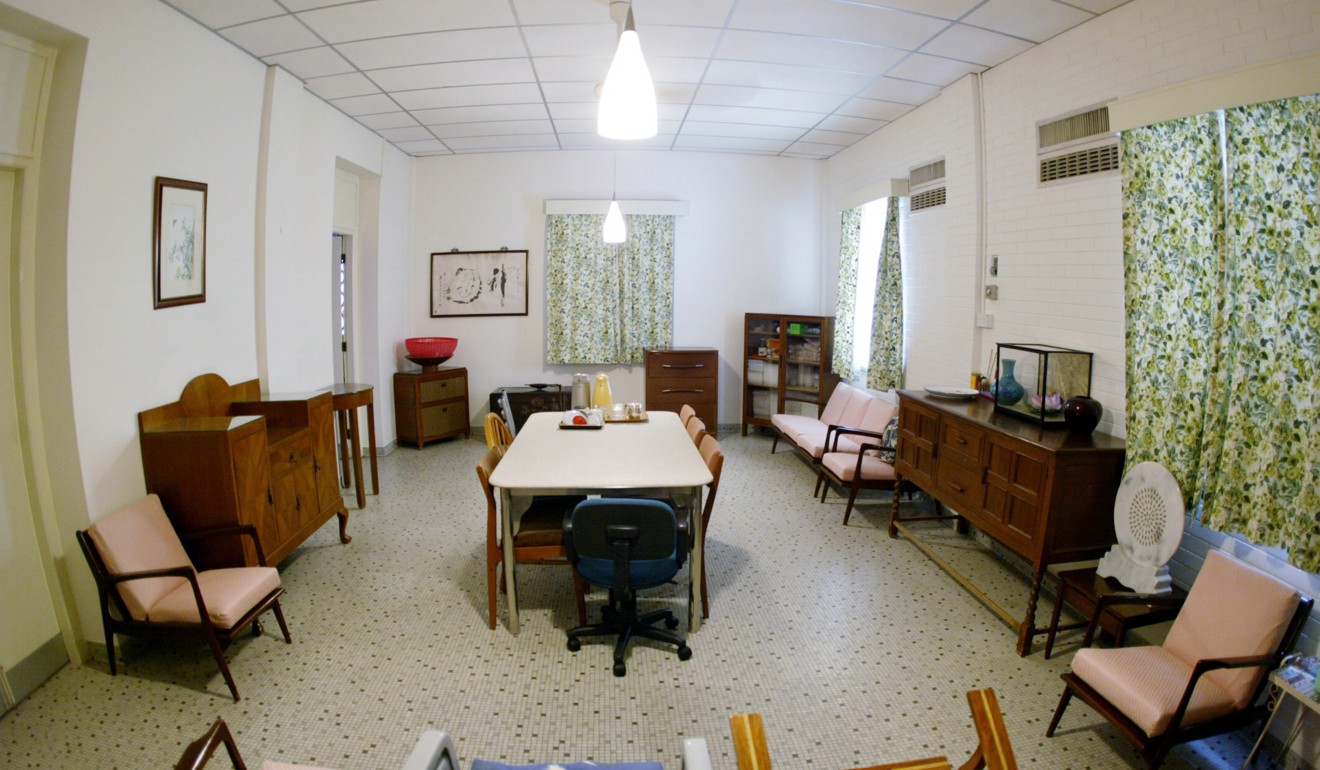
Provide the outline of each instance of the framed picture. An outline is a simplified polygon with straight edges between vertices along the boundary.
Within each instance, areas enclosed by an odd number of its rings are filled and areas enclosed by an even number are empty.
[[[205,302],[206,234],[206,184],[162,177],[155,177],[153,280],[155,308]]]
[[[528,280],[527,276],[528,250],[502,250],[496,251],[456,251],[433,253],[431,257],[431,317],[472,316],[526,316],[528,312]]]

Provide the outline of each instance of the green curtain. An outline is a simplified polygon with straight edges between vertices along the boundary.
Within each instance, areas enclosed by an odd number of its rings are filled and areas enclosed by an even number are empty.
[[[1320,95],[1233,108],[1225,113],[1228,179],[1227,264],[1224,276],[1224,308],[1216,330],[1218,363],[1210,383],[1214,406],[1206,425],[1204,522],[1215,530],[1241,533],[1254,542],[1288,549],[1290,563],[1309,572],[1320,572]]]
[[[548,215],[547,220],[546,266],[547,284],[546,356],[548,364],[642,364],[646,347],[670,347],[672,339],[673,297],[673,247],[674,217],[663,215],[626,215],[628,238],[624,244],[605,244],[602,239],[603,215]]]
[[[867,387],[878,390],[900,389],[904,385],[903,352],[903,307],[900,240],[899,235],[899,196],[890,196],[888,200],[884,238],[878,266],[871,334],[871,346],[867,378]]]
[[[832,358],[832,372],[845,379],[854,379],[855,374],[853,369],[854,333],[853,319],[855,314],[858,267],[860,255],[860,244],[863,207],[858,207],[842,212],[841,221],[839,275]]]
[[[1153,460],[1166,466],[1178,481],[1189,503],[1199,494],[1203,429],[1207,404],[1207,378],[1213,364],[1214,322],[1222,262],[1223,187],[1219,124],[1214,115],[1203,115],[1123,132],[1121,158],[1126,318],[1127,386],[1127,465]]]

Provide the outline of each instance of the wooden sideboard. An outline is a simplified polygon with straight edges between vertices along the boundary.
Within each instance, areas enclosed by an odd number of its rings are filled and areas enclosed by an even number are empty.
[[[421,448],[428,442],[461,434],[471,437],[466,368],[440,367],[436,369],[396,373],[393,377],[397,441],[401,443],[410,442]]]
[[[170,519],[181,535],[202,529],[245,524],[256,526],[268,564],[276,565],[331,517],[338,514],[341,542],[351,541],[346,531],[348,515],[338,483],[331,393],[264,396],[256,379],[230,386],[217,374],[206,374],[189,381],[179,400],[138,414],[140,446],[147,491],[158,494]],[[249,539],[236,537],[216,539],[189,551],[199,567],[208,568],[257,564],[256,555]]]
[[[1043,576],[1049,564],[1097,558],[1114,543],[1113,506],[1123,469],[1125,445],[1121,439],[1102,433],[1078,436],[994,413],[992,403],[983,399],[949,400],[914,391],[899,391],[899,438],[895,469],[900,480],[916,485],[952,512],[947,515],[901,517],[896,493],[889,528],[891,538],[902,533],[1018,632],[1017,652],[1028,655],[1034,635],[1047,632],[1034,623]],[[969,523],[1029,562],[1032,571],[1026,607],[1020,619],[993,601],[935,552],[908,523],[916,521],[955,518],[961,533]]]
[[[717,349],[705,347],[688,347],[682,348],[646,350],[646,365],[645,406],[647,410],[677,412],[685,404],[690,405],[706,426],[707,433],[715,436],[718,432],[718,379],[719,357]]]

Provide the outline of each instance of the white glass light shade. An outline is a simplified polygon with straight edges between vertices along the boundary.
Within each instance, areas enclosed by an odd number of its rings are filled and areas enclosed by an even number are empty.
[[[619,206],[616,200],[612,200],[609,207],[604,223],[603,232],[603,239],[605,243],[615,244],[622,243],[626,240],[626,225]]]
[[[607,138],[628,140],[650,138],[657,134],[658,126],[655,88],[641,50],[639,39],[635,29],[625,29],[620,37],[618,47],[602,88],[598,111],[598,134]]]

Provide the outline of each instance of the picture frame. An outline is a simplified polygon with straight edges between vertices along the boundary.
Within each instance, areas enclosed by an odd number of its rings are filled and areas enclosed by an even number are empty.
[[[528,316],[528,250],[459,251],[431,253],[430,317],[481,316]]]
[[[155,309],[205,302],[207,184],[164,177],[156,177],[153,226],[153,292]]]

